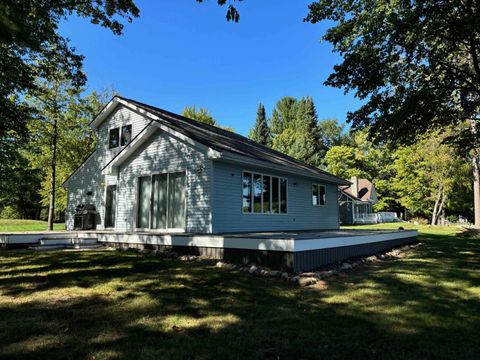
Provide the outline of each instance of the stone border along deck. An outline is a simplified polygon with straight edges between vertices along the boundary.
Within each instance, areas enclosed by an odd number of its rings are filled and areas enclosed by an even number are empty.
[[[168,252],[157,250],[126,248],[116,248],[117,250],[130,251],[137,251],[142,253],[176,259],[183,261],[195,261],[210,265],[215,265],[216,268],[248,273],[253,276],[261,276],[280,279],[302,287],[318,285],[325,285],[325,280],[337,274],[346,273],[355,269],[364,264],[369,264],[382,261],[393,260],[405,257],[410,250],[415,249],[424,244],[423,242],[416,242],[416,243],[405,245],[367,256],[350,258],[343,261],[323,266],[318,269],[313,271],[296,273],[270,269],[255,265],[240,265],[196,255],[181,255],[173,251]]]

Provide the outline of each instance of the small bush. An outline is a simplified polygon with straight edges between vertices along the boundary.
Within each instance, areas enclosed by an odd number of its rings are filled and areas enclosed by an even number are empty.
[[[417,217],[409,219],[409,222],[415,224],[424,225],[428,225],[430,223],[428,219],[420,217]]]
[[[20,212],[18,210],[11,206],[5,206],[0,213],[0,218],[3,219],[20,219],[22,216]]]
[[[458,216],[454,215],[449,215],[448,217],[447,215],[447,220],[451,223],[457,223],[458,221]]]

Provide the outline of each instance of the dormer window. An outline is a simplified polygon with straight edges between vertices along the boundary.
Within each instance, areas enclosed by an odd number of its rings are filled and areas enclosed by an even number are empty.
[[[111,149],[115,148],[119,146],[124,146],[128,144],[131,140],[132,136],[132,127],[131,125],[127,125],[120,128],[116,128],[110,129],[109,136],[109,149]]]

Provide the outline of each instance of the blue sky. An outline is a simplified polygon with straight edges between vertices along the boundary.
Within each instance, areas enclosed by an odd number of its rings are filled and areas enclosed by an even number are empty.
[[[60,31],[81,54],[85,55],[84,68],[87,74],[89,90],[113,87],[123,95],[178,113],[186,106],[206,107],[220,124],[230,126],[243,135],[247,134],[255,119],[258,102],[264,102],[268,115],[282,96],[313,96],[320,118],[336,118],[344,122],[347,111],[357,109],[359,102],[350,94],[344,95],[343,90],[327,87],[322,84],[340,58],[332,53],[330,44],[319,41],[326,28],[326,24],[311,25],[302,21],[307,13],[307,6],[312,1],[294,0],[246,0],[237,4],[241,19],[239,23],[230,23],[225,20],[226,7],[219,7],[214,0],[207,0],[199,5],[195,0],[157,1],[136,0],[141,16],[125,26],[123,36],[115,36],[108,30],[91,24],[86,20],[73,17],[62,23]]]

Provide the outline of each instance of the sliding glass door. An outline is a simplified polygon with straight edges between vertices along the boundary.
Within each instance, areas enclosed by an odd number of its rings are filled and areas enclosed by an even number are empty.
[[[168,229],[184,229],[186,216],[186,177],[185,172],[177,172],[173,173],[158,174],[151,176],[143,177],[139,178],[138,210],[137,223],[137,228]]]
[[[157,229],[163,229],[167,228],[167,212],[168,178],[168,174],[161,174],[152,176],[153,182],[152,207],[152,228]]]
[[[167,214],[168,224],[168,228],[180,229],[185,227],[185,208],[186,210],[185,201],[185,172],[179,173],[169,174],[168,199],[168,210]]]
[[[137,228],[150,228],[150,208],[151,186],[151,178],[152,177],[148,176],[139,178],[139,188],[138,205]]]

